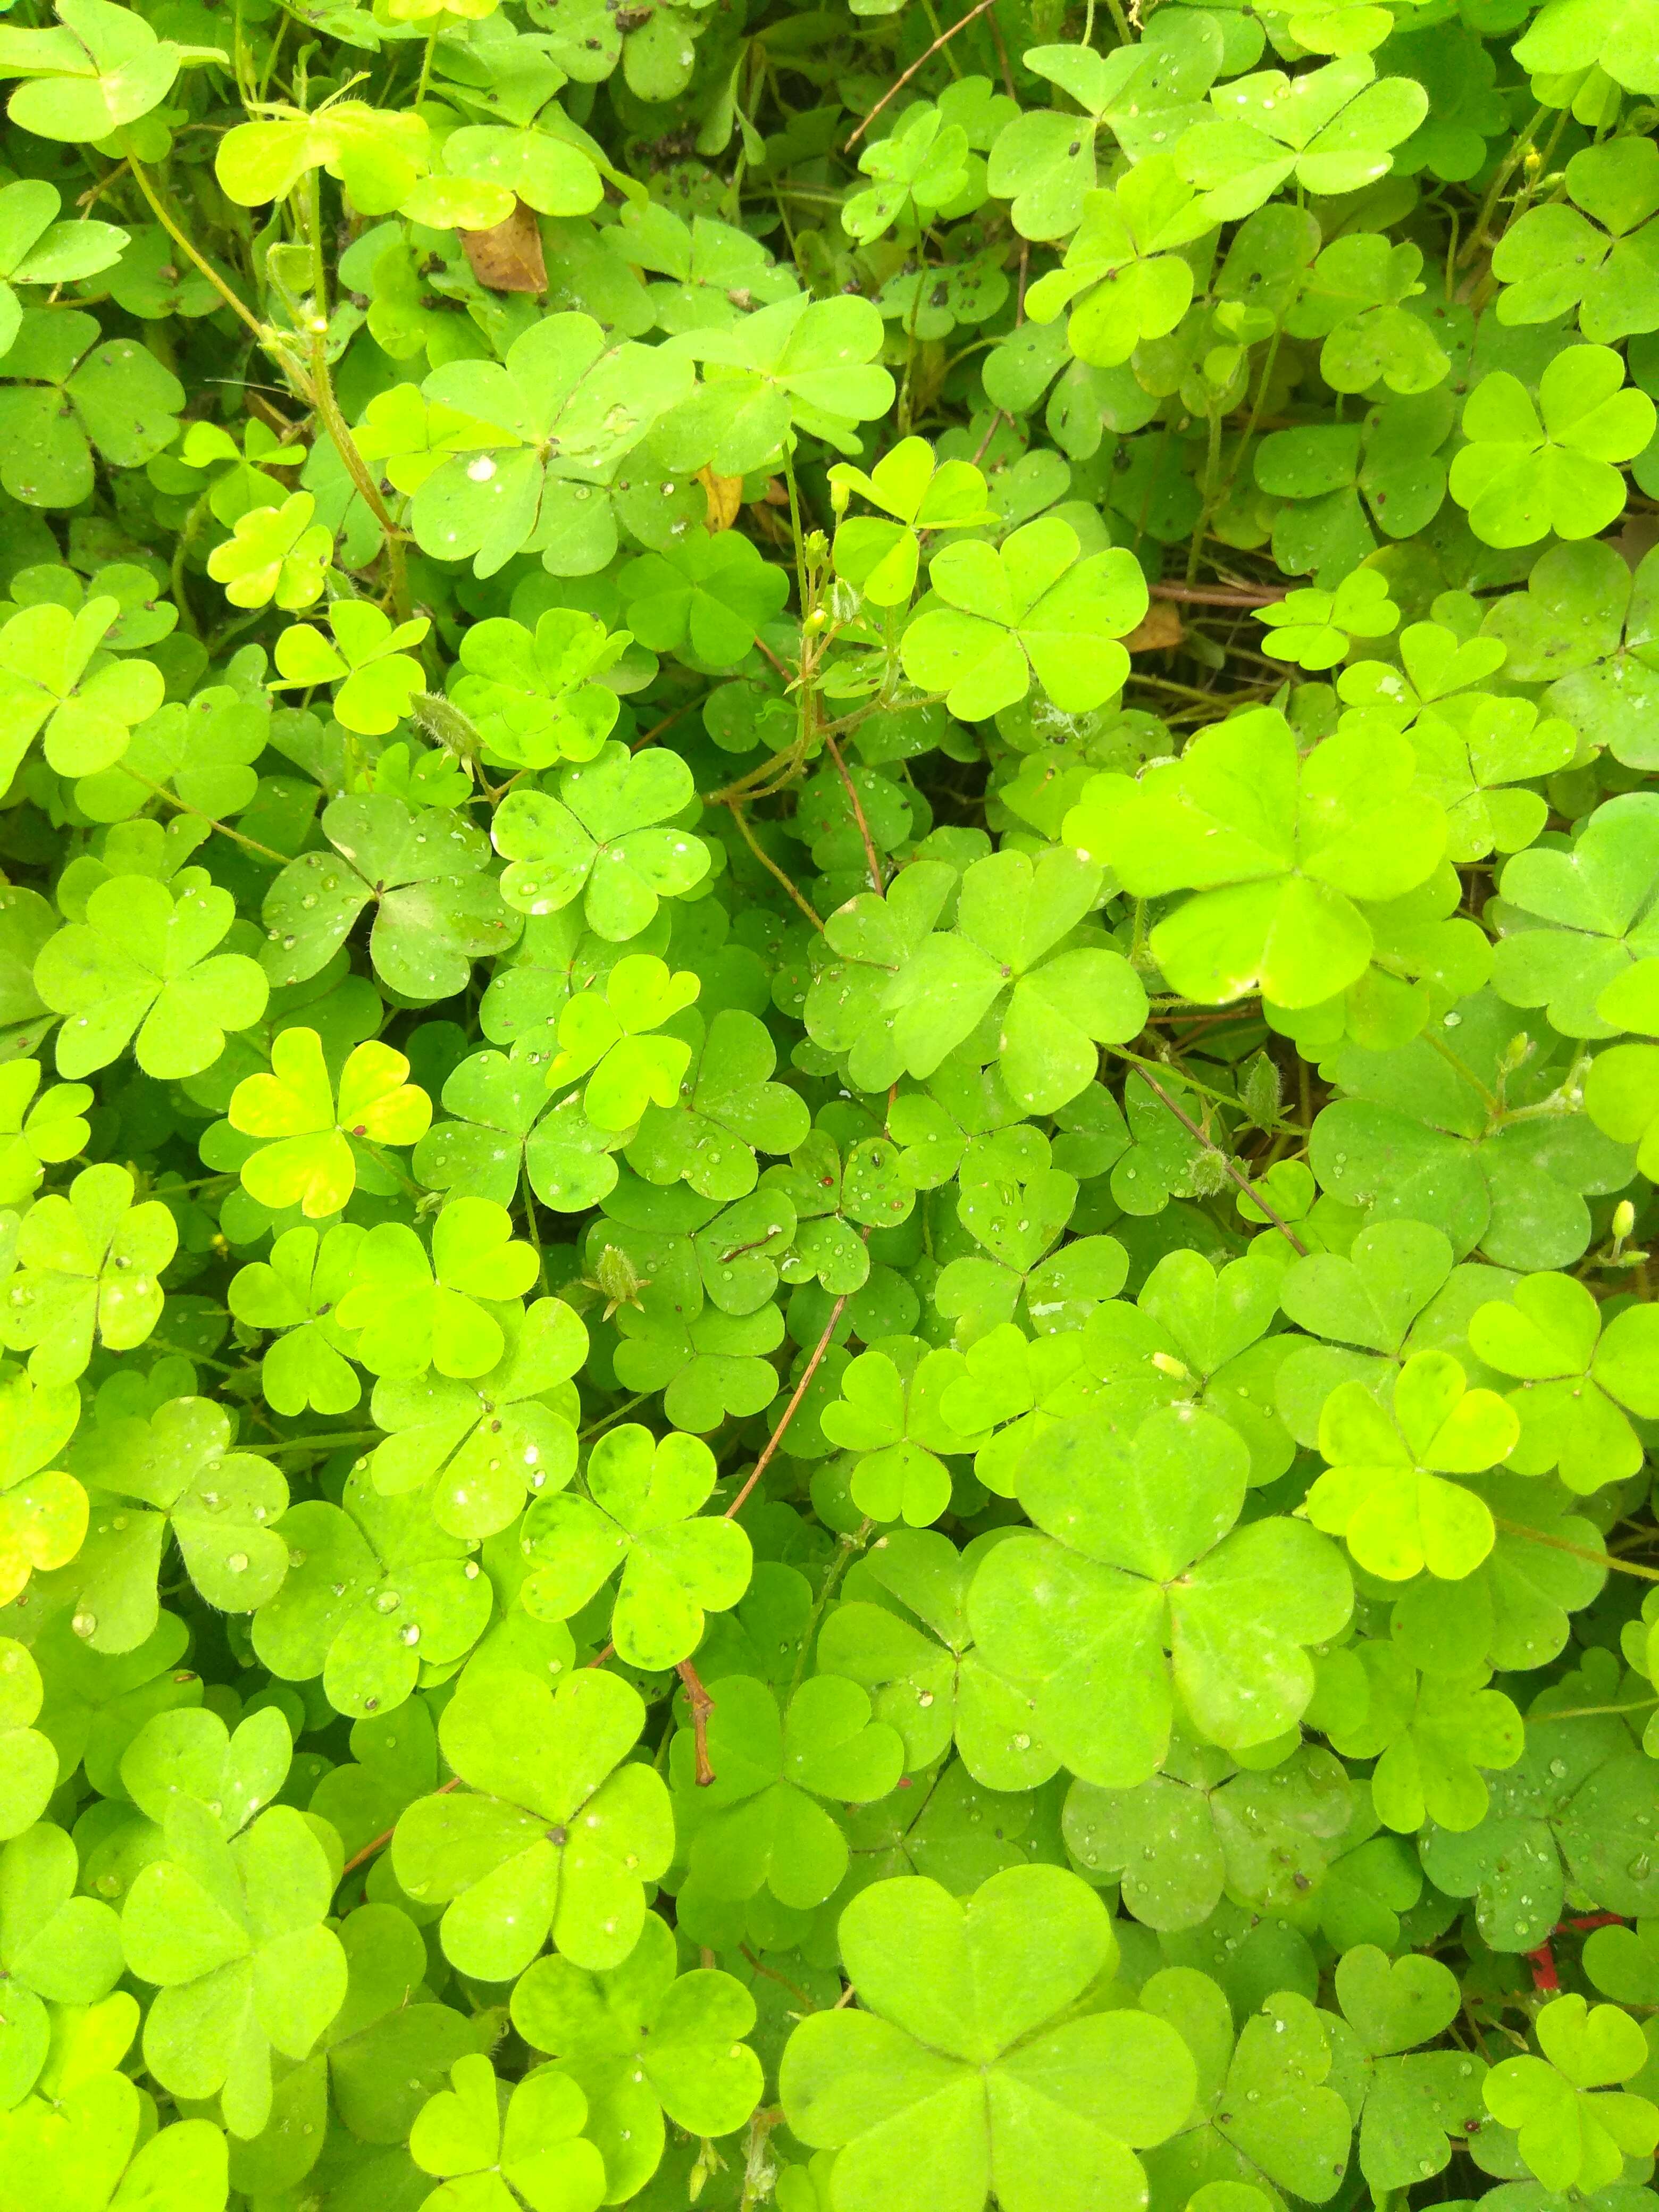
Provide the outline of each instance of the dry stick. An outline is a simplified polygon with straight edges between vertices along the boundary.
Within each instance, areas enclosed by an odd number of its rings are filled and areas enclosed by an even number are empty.
[[[1308,1257],[1308,1249],[1256,1187],[1237,1168],[1236,1164],[1183,1110],[1158,1081],[1138,1065],[1130,1070],[1133,1076],[1137,1074],[1176,1119],[1200,1143],[1217,1152],[1228,1176],[1289,1242],[1299,1256]]]
[[[988,11],[994,0],[979,0],[979,4],[939,36],[915,63],[902,73],[848,137],[842,151],[849,151],[879,114],[940,49],[969,24]]]
[[[685,1687],[692,1715],[695,1749],[695,1779],[697,1788],[707,1788],[717,1779],[708,1758],[707,1730],[708,1715],[714,1711],[715,1702],[702,1681],[690,1659],[677,1662],[677,1670]]]
[[[823,921],[791,879],[762,848],[753,833],[738,800],[732,799],[725,802],[752,854],[781,886],[802,913],[822,934],[825,932]]]
[[[849,800],[850,807],[863,843],[871,882],[877,894],[880,895],[886,886],[875,845],[856,787],[834,738],[826,736],[824,740]]]
[[[346,1877],[391,1842],[395,1832],[395,1826],[374,1838],[351,1857],[345,1862],[336,1886],[337,1890]],[[448,1794],[459,1786],[461,1778],[458,1775],[439,1786],[432,1794],[437,1795]]]
[[[1249,609],[1280,603],[1287,595],[1285,589],[1196,586],[1155,581],[1148,585],[1149,597],[1176,603],[1231,608]]]

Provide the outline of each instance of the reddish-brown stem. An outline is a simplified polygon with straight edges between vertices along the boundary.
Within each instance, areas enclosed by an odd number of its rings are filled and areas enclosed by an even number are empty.
[[[885,888],[884,878],[872,836],[855,786],[835,739],[825,732],[824,741],[848,796],[852,812],[864,846],[869,875],[874,890],[879,895]]]
[[[724,1517],[733,1518],[746,1503],[779,1446],[832,1340],[835,1329],[851,1293],[843,1293],[836,1300],[822,1334],[811,1353],[780,1421],[763,1449],[751,1472],[727,1508]],[[862,1232],[867,1241],[868,1228]]]
[[[765,1964],[746,1943],[740,1943],[738,1948],[753,1972],[782,1986],[807,2009],[815,2011],[819,2008],[817,2002],[805,1989],[781,1973]]]
[[[344,1863],[337,1886],[391,1842],[395,1832],[395,1825],[374,1838]],[[437,1795],[448,1794],[459,1787],[461,1778],[458,1776],[440,1785],[432,1794]]]
[[[1144,1069],[1136,1066],[1130,1073],[1139,1078],[1177,1121],[1200,1142],[1218,1153],[1226,1174],[1291,1245],[1299,1256],[1307,1257],[1308,1249],[1249,1178],[1241,1172],[1222,1147],[1215,1146],[1201,1127],[1191,1119],[1159,1083]]]
[[[715,1702],[698,1676],[693,1662],[689,1659],[678,1662],[677,1670],[684,1686],[691,1711],[695,1749],[695,1778],[697,1788],[707,1788],[717,1779],[709,1760],[708,1747],[708,1721]]]
[[[988,11],[994,0],[979,0],[979,4],[942,33],[911,66],[903,72],[849,136],[842,150],[849,151],[882,112],[937,52],[969,24]]]

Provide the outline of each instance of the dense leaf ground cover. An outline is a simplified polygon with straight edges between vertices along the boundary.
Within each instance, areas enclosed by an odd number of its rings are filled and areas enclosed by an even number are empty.
[[[1659,1547],[1645,1456],[1659,1435],[1659,8],[1655,0],[15,0],[0,33],[0,2212],[1391,2212],[1486,2198],[1493,2212],[1647,2212],[1659,2121]]]

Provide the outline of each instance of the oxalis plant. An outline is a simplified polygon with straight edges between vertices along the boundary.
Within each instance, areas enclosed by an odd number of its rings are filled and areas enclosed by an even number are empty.
[[[0,2212],[1646,2212],[1659,2124],[1659,1550],[1645,1459],[1659,1436],[1659,3],[1644,0],[15,0],[0,31]]]

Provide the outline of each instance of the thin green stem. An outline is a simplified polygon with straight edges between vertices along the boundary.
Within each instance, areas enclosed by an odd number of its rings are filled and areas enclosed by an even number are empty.
[[[261,1455],[267,1456],[318,1449],[331,1450],[367,1443],[379,1443],[384,1440],[383,1431],[369,1429],[352,1431],[326,1433],[320,1436],[307,1436],[260,1446]]]
[[[579,1443],[599,1434],[652,1397],[655,1394],[648,1390],[637,1392],[612,1411],[579,1431]]]
[[[1579,1545],[1563,1538],[1551,1536],[1527,1525],[1494,1516],[1494,1525],[1504,1533],[1514,1535],[1609,1570],[1654,1583],[1659,1583],[1659,1571],[1634,1565],[1606,1551]]]
[[[1577,1718],[1617,1715],[1649,1710],[1659,1705],[1659,1695],[1627,1703],[1565,1708],[1542,1713],[1532,1712],[1526,1717],[1528,1727]]]
[[[155,188],[140,161],[131,158],[128,163],[133,176],[158,222],[228,305],[246,325],[263,348],[272,335],[268,326],[258,319],[189,239]]]
[[[120,762],[120,771],[173,806],[209,823],[210,828],[255,855],[274,861],[280,868],[289,866],[293,855],[285,854],[252,838],[145,776],[132,766],[129,758]]]

